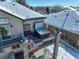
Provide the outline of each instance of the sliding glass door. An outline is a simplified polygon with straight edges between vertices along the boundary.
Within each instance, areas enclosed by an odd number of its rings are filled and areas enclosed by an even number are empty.
[[[31,31],[30,24],[26,24],[22,25],[24,26],[24,34],[25,36],[29,34],[30,34]]]
[[[40,28],[43,28],[43,21],[36,21],[34,24],[34,29],[36,30]]]

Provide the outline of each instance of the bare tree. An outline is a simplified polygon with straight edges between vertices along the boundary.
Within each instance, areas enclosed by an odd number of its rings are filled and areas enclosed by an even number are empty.
[[[51,12],[55,13],[63,10],[64,8],[60,5],[56,5],[51,8]]]
[[[26,0],[17,0],[15,1],[24,6],[27,6],[27,4]]]
[[[28,7],[33,10],[33,7],[31,6]]]
[[[50,12],[49,10],[50,10],[48,6],[46,9],[47,14],[51,13]]]

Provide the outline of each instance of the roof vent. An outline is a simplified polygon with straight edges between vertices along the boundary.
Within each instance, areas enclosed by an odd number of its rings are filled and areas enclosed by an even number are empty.
[[[13,6],[15,6],[15,3],[13,3]]]
[[[79,23],[79,20],[77,20],[76,23]]]
[[[66,11],[67,10],[63,11],[66,12]]]
[[[10,4],[13,4],[11,5],[15,6],[15,2],[11,1]]]
[[[55,19],[57,17],[55,14]]]

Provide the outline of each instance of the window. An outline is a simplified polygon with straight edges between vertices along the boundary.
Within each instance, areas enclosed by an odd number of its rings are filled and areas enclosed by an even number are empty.
[[[43,21],[36,21],[35,24],[35,29],[39,28],[43,28]]]
[[[52,27],[53,26],[48,26],[48,28],[53,36],[56,36],[56,28]]]
[[[24,24],[24,31],[30,31],[30,24]]]
[[[20,48],[20,45],[18,44],[13,46],[12,45],[12,49]]]
[[[10,21],[6,18],[1,18],[0,21],[0,39],[1,37],[3,41],[4,40],[11,38],[11,30],[9,22]]]
[[[0,53],[4,52],[3,51],[3,48],[0,48]]]
[[[15,49],[16,47],[17,46],[12,46],[12,49]]]
[[[19,47],[20,49],[20,45],[16,45],[18,49]]]

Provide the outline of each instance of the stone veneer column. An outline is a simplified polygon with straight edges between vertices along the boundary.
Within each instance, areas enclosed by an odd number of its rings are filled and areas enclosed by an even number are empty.
[[[23,50],[24,54],[24,58],[26,59],[29,59],[28,52],[28,40],[26,40],[23,44],[23,48],[24,52]]]

